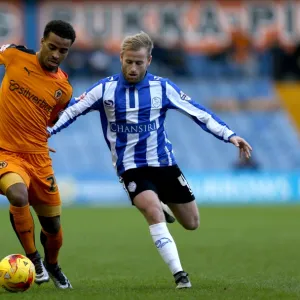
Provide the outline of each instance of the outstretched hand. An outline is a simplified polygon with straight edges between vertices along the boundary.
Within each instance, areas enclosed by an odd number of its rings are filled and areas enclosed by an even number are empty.
[[[239,155],[240,159],[244,154],[245,157],[249,159],[251,156],[252,147],[250,145],[247,141],[242,138],[238,136],[232,136],[229,140],[232,144],[239,148]]]

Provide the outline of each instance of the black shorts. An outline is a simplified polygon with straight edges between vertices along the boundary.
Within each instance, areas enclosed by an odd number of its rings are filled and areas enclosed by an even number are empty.
[[[161,201],[165,203],[187,203],[195,200],[194,195],[187,181],[178,166],[170,166],[166,167],[145,167],[130,169],[124,172],[120,178],[120,182],[123,183],[123,187],[127,192],[133,204],[133,199],[140,193],[146,190],[151,190],[155,192],[158,196]]]

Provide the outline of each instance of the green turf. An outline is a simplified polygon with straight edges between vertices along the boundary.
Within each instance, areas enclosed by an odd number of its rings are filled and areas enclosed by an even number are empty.
[[[22,294],[13,294],[0,290],[0,299],[50,299],[131,299],[238,299],[300,299],[300,206],[258,207],[250,207],[201,208],[201,229],[189,233],[175,223],[169,227],[177,243],[184,268],[189,273],[193,287],[188,290],[175,290],[173,279],[157,252],[149,235],[146,223],[134,208],[109,209],[105,208],[82,208],[64,209],[63,222],[65,237],[60,259],[62,267],[72,282],[74,291],[57,291],[51,282],[40,286],[35,285],[32,289]],[[22,251],[10,227],[7,209],[0,211],[0,256]]]

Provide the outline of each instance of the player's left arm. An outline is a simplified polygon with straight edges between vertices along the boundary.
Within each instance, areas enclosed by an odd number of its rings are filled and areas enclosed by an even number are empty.
[[[202,129],[212,134],[217,138],[226,142],[230,142],[240,149],[240,156],[244,154],[248,159],[251,155],[252,149],[248,142],[242,138],[236,135],[236,133],[231,130],[224,121],[223,121],[212,112],[192,99],[187,95],[180,90],[174,83],[168,80],[166,83],[166,95],[169,101],[168,104],[168,108],[175,109],[179,109],[183,113],[187,115],[193,119]]]
[[[78,98],[73,98],[67,103],[68,107],[64,110],[58,120],[52,128],[47,128],[49,135],[53,135],[59,132],[63,129],[67,127],[75,121],[79,116],[84,115],[91,111],[99,109],[99,105],[102,100],[103,92],[103,82],[99,81]]]
[[[50,127],[53,127],[59,119],[60,116],[63,112],[69,105],[72,99],[72,96],[71,98],[70,95],[65,98],[69,100],[61,101],[54,107],[54,108],[51,114],[50,119],[48,123],[49,128]]]

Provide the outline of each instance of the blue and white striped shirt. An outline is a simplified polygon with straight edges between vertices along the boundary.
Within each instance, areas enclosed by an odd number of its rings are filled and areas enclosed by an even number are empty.
[[[164,125],[167,109],[177,109],[191,117],[203,129],[218,138],[227,142],[235,133],[228,128],[226,124],[212,113],[194,101],[180,90],[176,85],[169,80],[147,73],[143,80],[136,84],[127,83],[122,73],[101,80],[88,89],[81,97],[72,99],[68,108],[64,111],[54,127],[48,129],[51,135],[70,125],[79,116],[95,110],[100,112],[102,127],[105,139],[111,152],[113,164],[119,176],[128,169],[150,166],[155,167],[176,165],[171,143],[168,138]]]

